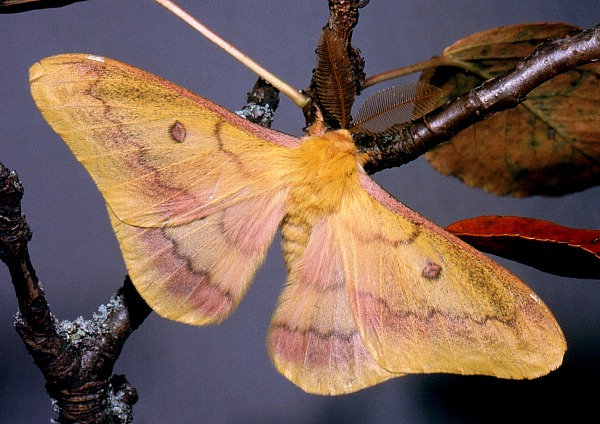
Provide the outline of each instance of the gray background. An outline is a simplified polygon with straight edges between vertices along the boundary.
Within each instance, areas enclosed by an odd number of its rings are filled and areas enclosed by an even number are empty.
[[[286,275],[277,241],[245,300],[231,318],[218,327],[193,328],[151,315],[126,345],[114,371],[126,374],[141,396],[135,408],[136,423],[174,422],[179,423],[379,423],[492,422],[555,418],[561,413],[598,415],[594,397],[600,372],[600,289],[597,282],[554,277],[512,263],[502,262],[531,286],[549,306],[563,327],[569,346],[563,368],[545,378],[526,382],[503,381],[490,378],[440,375],[410,375],[346,397],[308,396],[278,374],[270,363],[264,341],[272,311]],[[20,174],[26,190],[23,207],[35,235],[29,249],[55,315],[61,318],[88,317],[120,287],[125,270],[100,197],[87,174],[39,115],[28,93],[27,68],[42,57],[69,52],[93,53],[118,59],[163,76],[232,110],[241,106],[256,77],[150,0],[112,1],[94,0],[60,9],[0,16],[0,161]],[[488,1],[374,0],[362,11],[353,44],[363,51],[368,75],[427,59],[458,39],[479,30],[522,22],[559,21],[589,27],[600,20],[600,3],[596,0],[494,0]],[[326,0],[269,0],[187,1],[180,4],[247,54],[299,89],[307,86],[313,66],[316,41],[328,15]],[[476,215],[493,214],[531,216],[583,228],[600,228],[598,187],[559,199],[532,198],[523,200],[498,198],[438,174],[422,158],[409,165],[376,175],[378,180],[401,201],[440,225]],[[17,307],[7,270],[0,265],[0,423],[48,423],[52,411],[41,376],[13,328],[13,315]],[[284,98],[273,127],[299,136],[304,122],[300,111]]]

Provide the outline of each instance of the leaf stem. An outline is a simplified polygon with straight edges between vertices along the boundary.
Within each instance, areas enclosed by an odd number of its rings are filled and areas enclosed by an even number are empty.
[[[480,69],[468,62],[458,60],[443,56],[435,56],[427,60],[423,61],[404,67],[380,73],[367,78],[366,78],[362,88],[363,89],[382,82],[401,77],[412,74],[412,73],[421,72],[427,69],[442,66],[450,66],[457,67],[476,74],[485,79],[489,79],[491,76],[482,73]]]

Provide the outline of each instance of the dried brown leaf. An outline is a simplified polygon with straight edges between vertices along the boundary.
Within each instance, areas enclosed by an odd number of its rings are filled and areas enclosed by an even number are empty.
[[[513,109],[498,113],[463,131],[451,140],[430,151],[426,156],[432,165],[442,173],[455,176],[469,185],[479,187],[496,194],[519,196],[540,195],[561,195],[582,190],[600,183],[600,64],[594,63],[567,72],[556,77],[530,92],[526,101]],[[470,71],[455,67],[441,67],[425,72],[421,80],[442,87],[446,100],[455,97],[477,86],[487,78],[496,76],[510,69],[546,39],[573,33],[577,28],[563,24],[527,24],[500,28],[471,35],[449,46],[443,53],[451,61],[463,63]]]

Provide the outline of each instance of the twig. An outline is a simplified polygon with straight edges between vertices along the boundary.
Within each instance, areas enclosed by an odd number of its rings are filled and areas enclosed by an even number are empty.
[[[253,87],[251,92],[247,94],[246,103],[242,109],[235,112],[240,116],[254,123],[269,129],[273,121],[275,112],[279,104],[279,90],[267,82],[263,79],[259,77],[257,81]]]
[[[92,319],[59,322],[52,314],[28,254],[27,243],[32,236],[21,210],[22,186],[16,173],[10,171],[0,164],[0,258],[8,267],[20,308],[16,318],[16,329],[46,380],[46,390],[54,400],[59,423],[131,423],[131,407],[137,400],[136,391],[123,376],[110,374],[127,338],[143,321],[151,311],[136,291],[128,278],[106,306],[102,306]]]
[[[86,0],[0,0],[0,13],[17,13],[40,9],[62,7],[74,3]]]
[[[275,87],[292,100],[297,105],[301,108],[305,107],[310,99],[306,96],[270,72],[212,31],[170,0],[154,0],[169,10],[212,42],[221,48],[236,59],[245,66]]]

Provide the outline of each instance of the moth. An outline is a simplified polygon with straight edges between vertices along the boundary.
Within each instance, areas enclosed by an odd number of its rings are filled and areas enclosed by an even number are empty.
[[[408,373],[440,373],[479,374],[518,379],[539,377],[559,367],[566,347],[562,332],[546,305],[520,280],[493,261],[397,201],[363,171],[365,157],[358,153],[351,133],[344,129],[298,138],[255,125],[209,101],[170,82],[120,62],[96,56],[75,54],[45,58],[30,69],[31,92],[39,110],[91,175],[106,201],[107,209],[131,279],[147,303],[163,317],[193,325],[216,324],[228,317],[242,300],[279,227],[288,275],[271,323],[267,343],[272,362],[283,375],[309,393],[335,395],[353,392]]]

